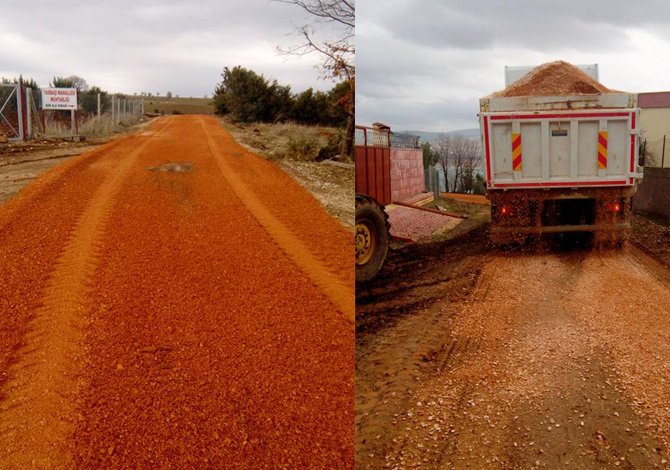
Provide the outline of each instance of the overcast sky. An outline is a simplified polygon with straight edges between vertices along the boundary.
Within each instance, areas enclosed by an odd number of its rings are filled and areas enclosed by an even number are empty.
[[[478,98],[504,88],[504,65],[535,65],[560,59],[576,64],[599,63],[600,81],[609,88],[633,92],[670,90],[670,3],[665,0],[637,2],[614,0],[564,0],[560,2],[536,0],[515,1],[485,0],[386,0],[382,6],[376,0],[358,0],[356,23],[357,61],[356,124],[368,125],[376,121],[388,123],[396,130],[417,130],[441,132],[478,127]]]
[[[96,0],[20,1],[0,0],[0,76],[13,78],[22,73],[24,77],[33,77],[44,87],[55,76],[79,75],[92,84],[112,92],[139,93],[143,91],[164,94],[169,90],[182,96],[201,96],[212,93],[224,66],[242,65],[299,91],[310,87],[323,90],[331,89],[333,83],[318,79],[320,72],[313,67],[319,60],[315,57],[288,58],[277,54],[276,47],[294,45],[300,41],[292,32],[309,21],[299,8],[264,0]]]

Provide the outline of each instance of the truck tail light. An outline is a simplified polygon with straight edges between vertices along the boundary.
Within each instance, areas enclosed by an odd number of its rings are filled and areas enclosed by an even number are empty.
[[[607,205],[607,210],[611,212],[619,212],[621,209],[621,205],[618,203],[611,203]]]
[[[512,215],[512,207],[510,206],[502,206],[500,210],[501,215]]]

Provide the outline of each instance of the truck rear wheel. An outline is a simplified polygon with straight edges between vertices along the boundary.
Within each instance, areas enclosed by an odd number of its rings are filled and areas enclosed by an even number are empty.
[[[356,281],[363,282],[371,280],[380,270],[387,255],[389,238],[389,232],[388,217],[380,205],[370,198],[356,196],[355,222],[355,247]]]

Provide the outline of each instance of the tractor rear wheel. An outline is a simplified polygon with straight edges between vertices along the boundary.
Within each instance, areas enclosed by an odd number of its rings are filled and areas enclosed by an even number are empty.
[[[384,212],[383,208],[372,199],[364,196],[360,197],[356,196],[355,223],[355,247],[356,281],[363,282],[371,280],[380,270],[386,257],[388,249],[389,235],[388,215]]]

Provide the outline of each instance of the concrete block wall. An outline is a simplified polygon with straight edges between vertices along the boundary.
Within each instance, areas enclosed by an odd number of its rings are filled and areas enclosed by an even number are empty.
[[[425,188],[423,162],[422,149],[406,149],[392,148],[390,152],[390,181],[392,200],[397,200],[423,192]]]
[[[633,209],[642,211],[661,216],[666,216],[670,221],[670,168],[648,168],[644,168],[644,176],[636,194],[633,196]]]

